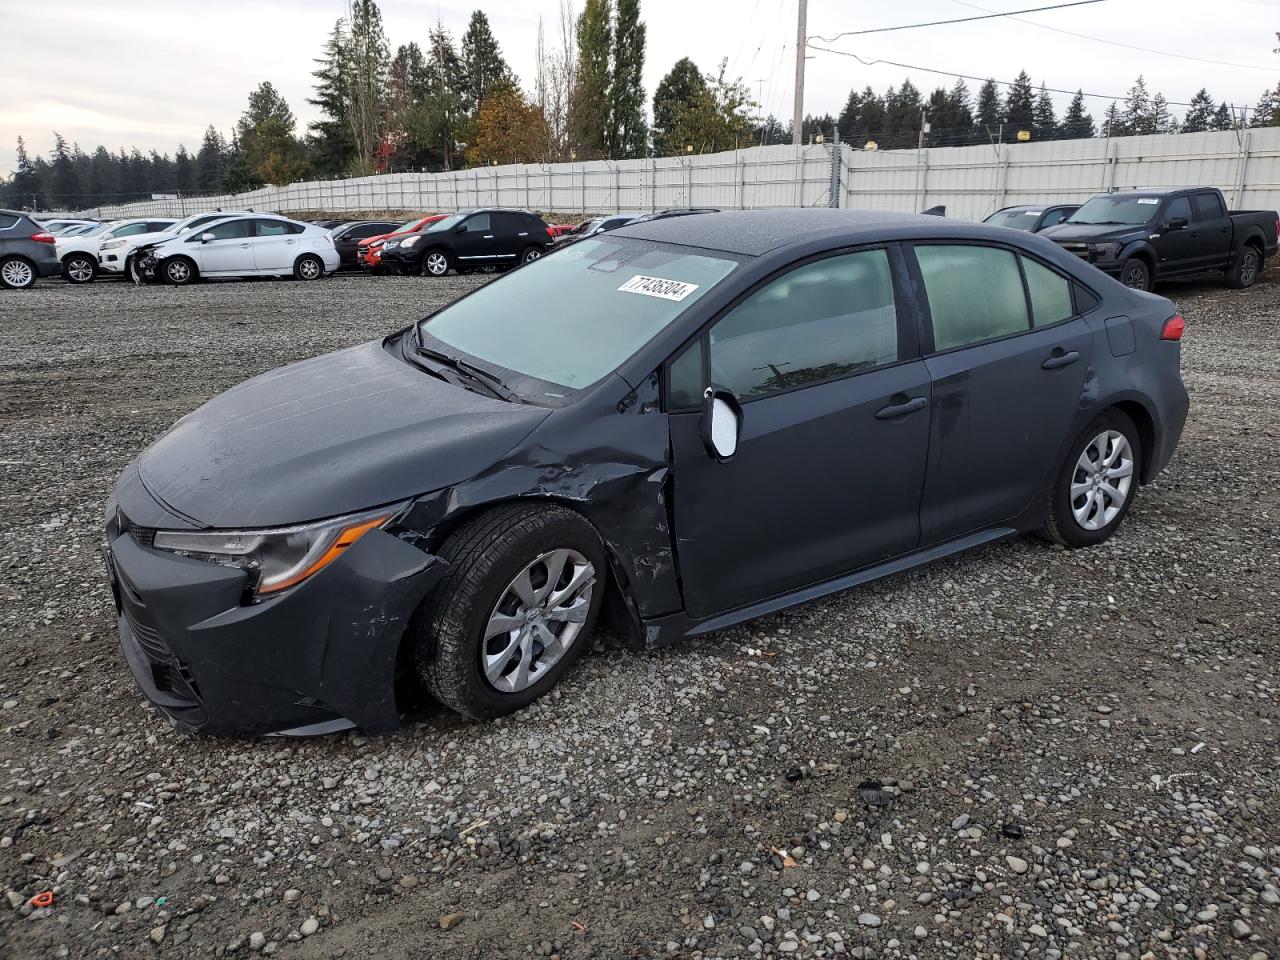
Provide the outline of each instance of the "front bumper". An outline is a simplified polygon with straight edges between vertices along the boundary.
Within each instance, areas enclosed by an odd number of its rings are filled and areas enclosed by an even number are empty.
[[[147,531],[123,529],[109,518],[106,557],[124,656],[138,686],[153,704],[182,729],[222,735],[248,735],[357,726],[370,734],[392,729],[401,723],[395,695],[397,661],[410,619],[426,592],[446,570],[446,563],[385,531],[373,531],[362,537],[341,558],[283,595],[257,603],[245,603],[248,575],[240,569],[175,555],[147,546]]]

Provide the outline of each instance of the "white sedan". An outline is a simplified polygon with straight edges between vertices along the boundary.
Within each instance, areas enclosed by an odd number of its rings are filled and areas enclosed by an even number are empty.
[[[160,281],[182,286],[202,278],[265,276],[291,276],[300,280],[314,280],[336,271],[340,265],[340,258],[329,232],[317,226],[267,214],[251,214],[213,221],[187,233],[138,247],[135,258],[135,279]]]

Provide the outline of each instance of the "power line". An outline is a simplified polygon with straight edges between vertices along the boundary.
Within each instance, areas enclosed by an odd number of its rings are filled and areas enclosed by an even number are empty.
[[[886,64],[909,70],[914,70],[984,83],[989,80],[999,86],[1012,87],[1016,85],[1012,82],[936,69],[879,58],[868,60],[850,52],[827,48],[807,43],[808,48],[828,53],[850,57],[867,66]],[[1044,87],[1045,91],[1071,95],[1079,93],[1084,97],[1112,101],[1123,101],[1127,99],[1127,95],[1122,96],[1106,95],[1056,88]],[[1176,106],[1189,107],[1194,105],[1188,102],[1166,101],[1167,106]],[[1246,110],[1253,108],[1239,108]]]
[[[845,36],[861,35],[896,31],[984,20],[1012,16],[1016,14],[1039,12],[1088,5],[1106,1],[1104,0],[1075,0],[1071,2],[999,13],[988,13],[982,16],[977,16],[862,30],[841,32],[831,37],[813,36],[806,38],[821,40],[825,42],[833,42]]]
[[[1017,22],[1057,33],[1136,51],[1181,59],[1237,68],[1274,72],[1277,67],[1234,63],[1186,54],[1168,52],[1074,32],[1008,15]],[[987,8],[962,0],[954,0],[961,5],[979,10],[986,10]]]

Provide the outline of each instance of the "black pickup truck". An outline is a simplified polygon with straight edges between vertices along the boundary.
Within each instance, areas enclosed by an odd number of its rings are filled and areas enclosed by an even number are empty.
[[[1119,191],[1092,197],[1063,223],[1044,229],[1040,234],[1130,286],[1149,291],[1156,280],[1222,270],[1226,284],[1236,289],[1251,286],[1261,274],[1266,259],[1276,253],[1280,219],[1275,211],[1229,211],[1218,189],[1204,187]]]

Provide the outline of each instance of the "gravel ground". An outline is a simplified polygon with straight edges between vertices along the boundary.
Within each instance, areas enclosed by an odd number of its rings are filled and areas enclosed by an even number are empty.
[[[4,575],[0,594],[0,956],[393,958],[904,957],[1280,957],[1280,550],[1279,275],[1244,293],[1204,283],[1168,287],[1189,320],[1184,366],[1194,406],[1173,466],[1141,496],[1119,536],[1101,548],[1070,553],[1020,538],[652,655],[601,642],[557,692],[515,718],[483,724],[432,714],[387,737],[233,741],[180,736],[142,703],[118,652],[110,600],[97,556],[102,505],[120,468],[177,417],[238,380],[280,364],[392,331],[480,280],[338,278],[320,283],[246,282],[181,289],[43,282],[29,293],[0,293],[0,488]],[[33,910],[30,896],[52,889],[53,907]]]

